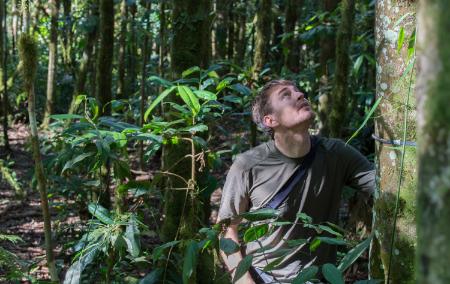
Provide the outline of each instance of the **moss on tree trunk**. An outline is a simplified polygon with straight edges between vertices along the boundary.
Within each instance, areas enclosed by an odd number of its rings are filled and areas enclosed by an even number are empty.
[[[402,147],[376,142],[377,165],[379,177],[379,192],[375,201],[375,227],[376,239],[379,243],[379,259],[373,257],[373,261],[383,268],[377,272],[382,274],[376,274],[374,269],[372,274],[373,278],[384,278],[386,282],[390,273],[390,283],[414,283],[414,260],[416,241],[415,218],[416,158],[415,149],[411,147],[406,147],[403,169],[401,167]],[[377,63],[376,86],[376,98],[382,98],[375,121],[375,131],[379,137],[389,140],[403,140],[403,130],[406,100],[410,91],[410,85],[414,86],[414,72],[402,77],[409,63],[407,48],[407,44],[397,53],[397,40],[400,26],[404,27],[405,33],[405,38],[409,38],[415,27],[415,5],[410,1],[378,1],[376,9],[376,55]],[[415,116],[413,94],[411,97],[408,108],[406,139],[412,141],[416,140],[415,125]],[[395,217],[395,207],[398,186],[400,177],[402,180],[400,189],[399,212]],[[395,218],[397,218],[392,259],[390,259],[392,235]],[[399,25],[395,24],[402,16],[411,13]]]
[[[418,36],[418,78],[416,91],[418,108],[418,161],[419,166],[418,175],[418,187],[417,204],[418,208],[417,221],[418,241],[417,264],[417,283],[430,284],[439,284],[450,283],[450,270],[448,266],[448,260],[450,253],[450,158],[450,113],[448,109],[450,82],[450,42],[448,38],[448,32],[450,28],[450,18],[448,14],[450,10],[450,2],[446,0],[424,0],[420,2],[418,16],[419,25]]]
[[[254,78],[257,79],[259,74],[262,70],[267,62],[268,56],[271,33],[272,5],[272,0],[260,0],[257,9],[256,15],[255,42],[255,48],[253,60],[253,70]]]

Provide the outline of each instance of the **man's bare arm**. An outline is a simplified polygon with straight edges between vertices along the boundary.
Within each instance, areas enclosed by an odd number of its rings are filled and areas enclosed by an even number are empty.
[[[231,271],[233,278],[237,267],[239,263],[243,258],[242,254],[240,250],[235,253],[231,254],[227,256],[223,251],[220,252],[222,258],[227,266],[229,271]],[[232,240],[236,243],[239,244],[238,231],[238,224],[230,224],[227,228],[224,235],[224,238],[228,238]],[[254,284],[255,283],[252,278],[249,272],[247,272],[244,276],[239,279],[236,283]]]

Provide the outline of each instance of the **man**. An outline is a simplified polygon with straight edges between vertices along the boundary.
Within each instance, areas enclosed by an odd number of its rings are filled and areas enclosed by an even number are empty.
[[[287,240],[308,238],[314,235],[313,231],[304,228],[296,214],[302,212],[310,216],[316,224],[328,221],[333,223],[337,223],[341,192],[344,185],[349,185],[368,196],[374,191],[374,172],[373,165],[355,149],[336,139],[328,139],[310,135],[308,130],[315,115],[305,96],[291,81],[278,80],[267,83],[253,103],[253,121],[270,133],[273,139],[237,156],[227,175],[218,216],[218,220],[229,220],[230,224],[225,231],[224,237],[239,243],[238,226],[241,220],[237,215],[249,211],[253,211],[267,206],[292,176],[297,174],[297,170],[314,151],[312,160],[304,171],[304,175],[293,187],[289,194],[277,208],[282,219],[299,224],[279,226],[269,235],[262,238],[255,242],[248,243],[245,249],[245,254],[253,254],[252,275],[248,272],[237,282],[242,283],[290,283],[303,267],[311,263],[318,265],[336,261],[336,247],[321,244],[313,254],[306,246],[299,246],[291,251],[276,268],[267,273],[262,271],[266,265],[279,257],[275,252],[288,247]],[[234,274],[235,269],[242,258],[241,251],[228,256],[222,255],[230,271]],[[263,254],[255,252],[262,246],[268,248]]]

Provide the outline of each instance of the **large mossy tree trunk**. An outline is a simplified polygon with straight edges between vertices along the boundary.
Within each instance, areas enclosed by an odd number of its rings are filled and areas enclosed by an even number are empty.
[[[99,8],[100,12],[100,23],[99,27],[100,43],[98,53],[96,71],[96,97],[100,103],[100,115],[111,115],[111,106],[110,102],[112,99],[112,65],[114,46],[114,0],[100,0],[100,4]],[[105,164],[102,168],[101,174],[102,186],[99,199],[99,203],[106,208],[111,208],[111,202],[109,186],[110,184],[110,164],[107,160]]]
[[[402,147],[376,142],[376,154],[378,173],[379,191],[375,199],[374,209],[375,213],[375,234],[377,243],[375,247],[379,247],[379,252],[373,250],[371,273],[374,278],[382,278],[393,283],[414,283],[414,260],[416,241],[415,216],[416,160],[414,147],[406,147],[403,168],[401,170],[402,158]],[[389,140],[403,140],[405,117],[405,105],[410,91],[410,87],[414,85],[414,71],[402,77],[412,59],[408,58],[408,42],[398,53],[397,48],[397,40],[399,36],[400,26],[404,28],[406,40],[415,30],[415,5],[412,1],[403,0],[401,1],[378,1],[376,9],[376,57],[377,63],[376,86],[376,99],[382,98],[375,121],[375,132],[378,137]],[[412,141],[416,140],[414,101],[411,94],[411,99],[407,108],[406,127],[406,140]],[[401,179],[398,213],[396,217],[394,211],[400,179]],[[391,247],[393,234],[394,221],[396,224],[393,249]],[[405,19],[402,15],[409,15]],[[401,22],[397,23],[402,18]]]
[[[329,62],[332,62],[336,54],[335,50],[336,46],[336,41],[335,32],[330,32],[329,33],[327,29],[320,37],[319,71],[320,81],[320,92],[318,110],[319,122],[319,130],[321,135],[328,136],[329,134],[329,127],[327,119],[328,116],[330,95],[329,86],[331,73],[330,66]],[[323,11],[330,13],[336,9],[339,2],[339,0],[322,0],[321,4]]]
[[[299,41],[296,36],[295,29],[296,25],[301,9],[303,5],[303,0],[288,0],[286,4],[285,11],[285,20],[284,33],[288,35],[284,40],[283,43],[284,67],[288,70],[295,73],[299,72],[299,56],[298,51]]]
[[[341,5],[341,19],[336,38],[336,62],[334,82],[333,90],[330,98],[330,104],[329,117],[327,118],[331,137],[341,138],[343,134],[343,127],[345,124],[348,116],[347,109],[350,99],[349,83],[350,65],[350,60],[349,53],[352,37],[352,33],[354,17],[355,0],[342,0]]]
[[[268,63],[268,58],[270,43],[271,34],[272,6],[272,0],[259,0],[259,6],[257,7],[255,29],[255,47],[253,61],[253,76],[255,80],[259,77],[259,73],[263,70],[264,66]]]
[[[27,68],[22,68],[22,74],[25,94],[26,92],[28,99],[28,106],[29,122],[31,137],[31,142],[37,186],[40,194],[41,207],[44,221],[44,231],[46,258],[50,276],[53,282],[58,282],[59,280],[55,264],[51,228],[51,214],[50,216],[46,184],[46,179],[41,158],[39,141],[36,117],[35,95],[34,88],[34,84],[36,77],[37,64],[38,60],[37,44],[34,38],[26,31],[21,36],[19,40],[19,53],[22,65]]]
[[[2,123],[3,129],[3,138],[5,145],[5,151],[8,152],[10,151],[9,139],[8,134],[8,117],[9,105],[8,96],[7,89],[8,91],[7,76],[7,57],[8,51],[6,43],[7,30],[6,29],[6,6],[4,1],[1,1],[0,4],[0,88],[2,91],[2,105],[1,112],[3,115],[3,119]]]
[[[171,69],[173,78],[179,78],[183,71],[193,66],[204,68],[208,67],[211,53],[211,0],[173,0],[172,23]],[[193,188],[177,177],[168,176],[164,198],[164,220],[161,230],[164,241],[170,241],[176,238],[181,239],[191,239],[208,220],[210,214],[209,197],[203,199],[197,188]],[[187,180],[193,180],[193,184],[197,186],[200,182],[196,174],[198,166],[189,155],[195,154],[195,148],[186,139],[180,139],[178,144],[164,145],[162,157],[163,170],[173,173]],[[214,264],[212,256],[208,254],[201,254],[196,271],[191,278],[192,283],[210,283],[214,274]],[[176,188],[190,188],[186,190],[176,190]],[[177,100],[174,96],[171,100]]]
[[[45,112],[42,125],[45,129],[49,126],[50,116],[53,112],[55,89],[56,84],[55,80],[56,76],[57,58],[58,27],[58,17],[60,2],[60,0],[50,0],[48,4],[50,9],[50,28],[48,50],[49,50],[48,57],[47,89],[46,94],[46,99]]]
[[[450,253],[450,157],[450,113],[448,109],[450,82],[450,42],[448,38],[448,32],[450,28],[450,18],[448,14],[450,10],[450,2],[446,0],[423,0],[419,2],[418,21],[418,77],[416,90],[418,110],[418,184],[417,205],[418,209],[417,220],[418,241],[417,252],[417,283],[426,284],[439,284],[450,283],[450,270],[448,264],[448,260]]]

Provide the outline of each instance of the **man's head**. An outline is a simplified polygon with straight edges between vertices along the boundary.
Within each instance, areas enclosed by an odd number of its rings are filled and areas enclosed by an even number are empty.
[[[274,80],[267,83],[253,101],[252,110],[252,116],[255,123],[263,130],[273,136],[274,131],[282,131],[285,129],[291,129],[300,127],[304,127],[308,128],[315,115],[306,99],[305,94],[299,90],[292,81],[284,80]]]

